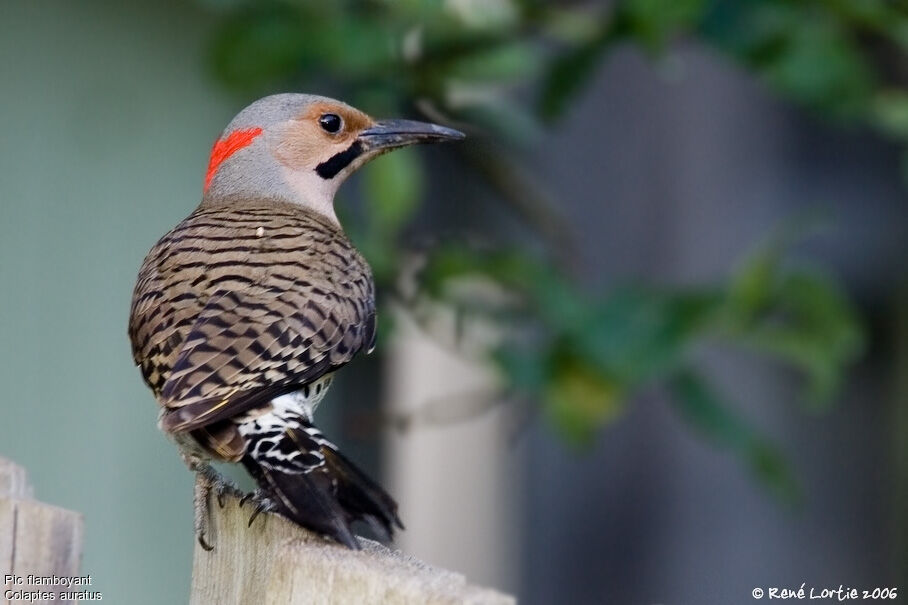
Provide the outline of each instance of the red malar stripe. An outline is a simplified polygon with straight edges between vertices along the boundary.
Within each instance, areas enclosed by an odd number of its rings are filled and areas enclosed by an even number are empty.
[[[262,133],[262,129],[258,127],[242,130],[238,130],[231,132],[227,137],[217,140],[212,149],[205,179],[204,191],[207,191],[215,174],[221,164],[237,151],[251,144],[255,138]]]

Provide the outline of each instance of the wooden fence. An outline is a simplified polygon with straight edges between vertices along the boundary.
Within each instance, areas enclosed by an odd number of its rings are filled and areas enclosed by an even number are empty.
[[[223,510],[213,503],[211,537],[215,547],[210,553],[195,545],[190,605],[240,605],[252,603],[268,605],[338,605],[345,604],[432,605],[507,605],[515,603],[514,597],[468,584],[463,575],[440,569],[363,538],[364,550],[353,551],[329,542],[274,515],[262,515],[251,528],[247,527],[250,508],[241,509],[236,499],[229,497]],[[81,589],[77,586],[47,586],[28,582],[39,577],[78,578],[80,574],[83,526],[82,515],[33,500],[24,469],[0,457],[0,575],[5,585],[0,605],[30,601],[20,598],[25,592],[52,591],[54,598],[30,599],[34,602],[75,603],[61,596]],[[187,543],[192,537],[191,529],[187,527]]]
[[[36,501],[32,497],[32,492],[24,469],[0,457],[0,578],[5,586],[0,597],[0,604],[37,602],[74,603],[73,599],[67,598],[67,593],[78,592],[79,587],[54,583],[54,578],[74,578],[78,576],[82,549],[83,521],[80,514]]]

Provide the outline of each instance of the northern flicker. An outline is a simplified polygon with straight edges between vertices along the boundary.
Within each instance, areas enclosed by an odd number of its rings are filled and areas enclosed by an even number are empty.
[[[463,134],[447,127],[406,120],[377,121],[357,109],[329,98],[299,94],[279,94],[252,103],[231,121],[211,152],[201,203],[194,212],[159,240],[144,259],[133,294],[129,330],[134,359],[160,405],[159,427],[175,441],[187,466],[196,473],[195,528],[200,545],[209,550],[207,508],[210,494],[236,493],[237,489],[210,467],[212,461],[241,463],[256,481],[254,516],[263,510],[272,511],[352,548],[360,548],[350,524],[360,519],[389,537],[400,523],[396,502],[352,463],[314,426],[313,413],[332,382],[333,373],[359,353],[373,350],[376,333],[375,287],[369,266],[346,237],[334,213],[333,198],[340,184],[355,170],[381,153],[412,144],[463,139]]]

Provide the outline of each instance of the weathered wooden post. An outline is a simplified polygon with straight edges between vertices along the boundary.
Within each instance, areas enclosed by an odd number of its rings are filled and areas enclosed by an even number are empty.
[[[463,575],[435,568],[370,540],[362,540],[365,549],[355,552],[327,541],[275,515],[262,514],[251,528],[246,527],[251,508],[240,509],[236,498],[227,498],[223,509],[212,503],[212,534],[216,549],[208,553],[196,545],[190,605],[243,605],[254,602],[269,605],[371,605],[513,605],[514,597],[468,584]],[[79,576],[83,531],[81,514],[35,501],[24,469],[0,457],[0,575],[5,583],[0,605],[22,602],[76,603],[72,595],[90,589],[90,576]]]
[[[242,510],[235,498],[228,498],[223,509],[211,502],[214,551],[206,552],[196,544],[190,605],[238,605],[252,603],[271,605],[339,605],[344,604],[381,605],[513,605],[516,599],[502,593],[468,584],[463,575],[431,567],[422,562],[369,540],[361,540],[365,548],[361,551],[353,551],[329,542],[274,515],[261,515],[250,529],[247,524],[251,510],[249,506]]]
[[[4,588],[0,598],[0,605],[18,602],[52,602],[75,603],[71,595],[87,589],[79,574],[83,534],[83,520],[81,514],[33,500],[25,469],[0,457],[0,576],[3,580]]]

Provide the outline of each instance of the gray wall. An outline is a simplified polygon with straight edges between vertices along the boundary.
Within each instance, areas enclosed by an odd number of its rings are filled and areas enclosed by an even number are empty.
[[[191,550],[191,479],[172,446],[155,428],[157,407],[132,364],[126,329],[131,290],[142,256],[158,237],[196,205],[211,143],[235,109],[208,82],[201,59],[206,30],[205,17],[183,2],[120,3],[8,0],[0,3],[0,343],[0,453],[28,467],[39,499],[83,512],[87,529],[83,572],[92,575],[106,602],[135,604],[184,603],[188,593]]]
[[[804,209],[824,208],[834,228],[796,248],[799,258],[827,263],[876,321],[870,360],[862,365],[830,414],[817,417],[798,408],[798,383],[792,376],[746,353],[721,349],[703,352],[703,361],[718,386],[758,428],[782,446],[806,496],[801,510],[787,510],[760,488],[735,459],[704,444],[685,428],[657,391],[646,394],[586,452],[572,452],[538,424],[526,436],[528,486],[522,594],[524,603],[750,603],[753,587],[850,585],[869,588],[900,585],[894,564],[895,442],[906,437],[893,421],[895,404],[891,330],[897,280],[904,278],[908,208],[896,149],[859,130],[836,131],[777,101],[733,65],[702,50],[686,49],[668,79],[634,51],[620,51],[612,57],[576,113],[557,129],[536,161],[546,167],[583,242],[586,275],[600,285],[655,279],[677,283],[696,283],[720,278],[775,225]]]

